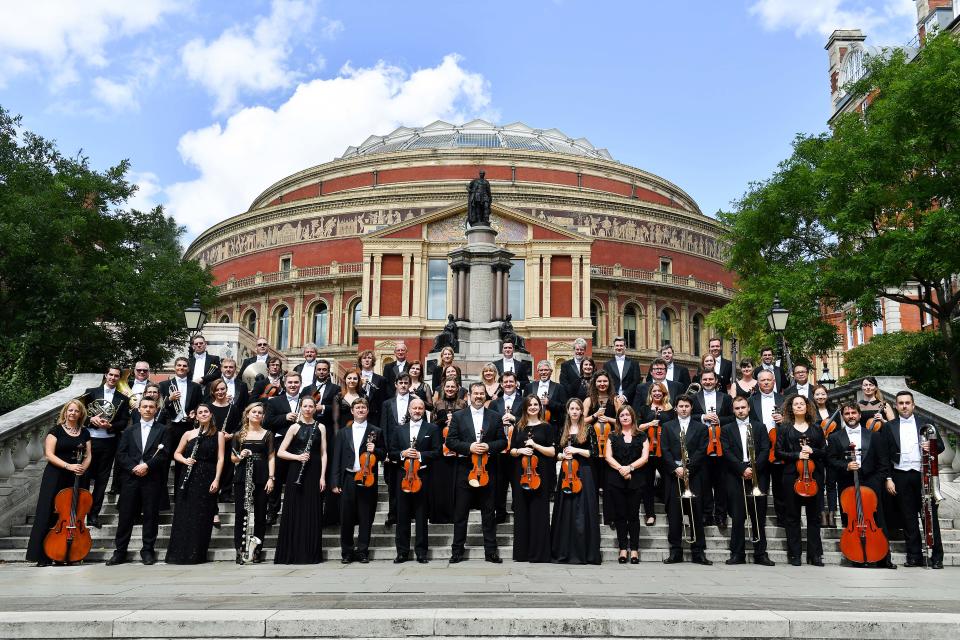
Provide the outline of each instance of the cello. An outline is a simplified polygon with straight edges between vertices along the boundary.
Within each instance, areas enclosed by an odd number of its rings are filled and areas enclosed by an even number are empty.
[[[373,486],[376,480],[374,471],[377,463],[377,459],[374,453],[367,451],[365,446],[364,450],[359,455],[360,470],[355,473],[354,478],[356,484],[368,488]],[[376,435],[372,430],[367,437],[367,444],[372,443]]]
[[[66,563],[80,562],[88,555],[92,547],[91,534],[85,524],[85,519],[92,506],[92,494],[86,489],[80,488],[81,476],[76,474],[73,487],[60,490],[55,497],[54,508],[57,514],[57,521],[45,536],[43,546],[44,552],[51,561]],[[77,448],[74,462],[79,465],[83,460],[86,448],[82,445]]]
[[[846,514],[847,524],[841,534],[840,549],[843,556],[853,563],[868,563],[879,562],[886,558],[889,551],[889,543],[886,537],[875,521],[875,515],[878,505],[878,497],[871,488],[860,486],[859,469],[853,470],[854,485],[843,490],[840,496],[840,504],[842,511]],[[847,461],[855,461],[857,454],[856,444],[851,441],[847,453]]]
[[[416,458],[406,458],[403,463],[405,473],[401,483],[401,490],[405,493],[416,493],[420,491],[422,487],[422,481],[419,475],[421,464],[420,460]],[[411,437],[410,448],[414,448],[415,444],[415,438]]]
[[[798,477],[795,481],[794,486],[794,490],[797,495],[801,497],[808,498],[816,496],[819,490],[818,483],[813,477],[813,473],[815,469],[815,464],[811,458],[797,460],[796,466]],[[809,439],[804,436],[799,439],[801,447],[809,445]]]

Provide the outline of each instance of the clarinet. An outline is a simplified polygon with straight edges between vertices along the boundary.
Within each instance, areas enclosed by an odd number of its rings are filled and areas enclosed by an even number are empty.
[[[198,428],[197,438],[194,445],[193,445],[189,459],[195,462],[202,434]],[[180,490],[185,490],[188,483],[195,464],[189,465],[188,466],[181,483]]]
[[[313,423],[308,438],[305,449],[300,453],[308,452],[311,450],[315,432],[317,431],[316,423]],[[307,462],[302,462],[298,475],[295,481],[295,485],[301,485],[303,475]]]

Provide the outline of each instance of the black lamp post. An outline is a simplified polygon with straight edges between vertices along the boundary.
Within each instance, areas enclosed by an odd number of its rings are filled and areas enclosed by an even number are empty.
[[[824,359],[823,366],[819,381],[827,390],[832,390],[836,385],[836,379],[832,375],[829,369],[828,363],[826,359]]]
[[[200,305],[199,295],[197,294],[194,298],[192,305],[184,310],[185,325],[190,333],[188,348],[189,355],[193,356],[192,341],[195,335],[200,332],[205,324],[207,317],[207,313],[203,311]]]
[[[785,364],[785,344],[783,334],[786,328],[789,318],[789,311],[782,306],[778,295],[775,295],[772,308],[767,315],[768,324],[771,331],[775,332],[777,337],[778,351],[778,355],[782,368]],[[788,375],[792,374],[791,370]]]

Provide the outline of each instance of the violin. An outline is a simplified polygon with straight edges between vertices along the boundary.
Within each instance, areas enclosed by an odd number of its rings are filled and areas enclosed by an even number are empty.
[[[368,488],[373,486],[376,480],[375,473],[377,458],[372,452],[367,451],[365,446],[359,456],[360,470],[355,473],[354,478],[356,484]],[[367,437],[367,444],[372,443],[376,435],[372,430]]]
[[[489,483],[489,474],[486,467],[489,457],[487,452],[482,454],[471,454],[471,457],[473,466],[468,475],[468,484],[472,487],[477,488],[485,486]]]
[[[884,401],[881,405],[880,409],[872,416],[868,419],[865,425],[865,429],[874,432],[878,431],[882,426],[885,420],[885,414],[887,403]]]
[[[714,424],[712,421],[707,423],[708,433],[708,444],[706,452],[709,457],[719,457],[723,455],[721,440],[721,429],[719,423]],[[708,412],[713,412],[714,410],[712,406]]]
[[[815,463],[810,458],[796,461],[796,466],[798,477],[794,484],[794,489],[796,494],[801,497],[808,498],[816,496],[819,490],[818,482],[813,478],[813,473],[815,469]],[[809,439],[805,437],[800,437],[800,443],[801,447],[809,445]]]
[[[422,481],[419,475],[421,464],[420,460],[416,458],[406,458],[403,462],[405,474],[401,482],[401,490],[405,493],[416,493],[420,491],[422,487]],[[411,437],[410,448],[414,448],[415,444],[415,438]]]
[[[269,383],[261,394],[260,399],[267,399],[275,397],[280,393],[281,389],[281,385],[277,384]]]
[[[538,456],[534,454],[529,456],[522,456],[521,465],[521,469],[520,484],[522,489],[527,490],[536,490],[540,488],[541,482],[541,478],[537,471],[538,461]],[[527,440],[532,438],[531,433],[528,429],[527,436]]]
[[[847,517],[847,524],[841,534],[840,543],[841,552],[850,562],[859,563],[878,562],[886,558],[889,551],[889,543],[886,537],[875,521],[875,515],[878,505],[878,497],[870,487],[861,487],[858,470],[853,470],[854,485],[843,490],[840,496],[840,507]],[[857,454],[856,444],[851,441],[847,453],[847,461],[855,461]]]
[[[773,428],[768,431],[768,437],[770,441],[770,450],[768,458],[768,462],[772,464],[777,462],[775,455],[775,448],[777,437],[777,429],[775,425]]]
[[[827,439],[839,426],[839,422],[836,420],[841,410],[837,409],[830,417],[821,421],[820,426],[824,434]]]
[[[64,488],[57,493],[54,502],[54,507],[57,514],[57,521],[46,535],[43,544],[44,553],[51,561],[67,563],[80,562],[88,555],[92,547],[92,537],[84,521],[91,508],[93,501],[92,494],[86,489],[80,487],[81,476],[77,475],[72,488]],[[81,445],[76,449],[75,464],[81,464],[85,453],[85,447]]]
[[[561,491],[566,494],[578,494],[582,489],[582,482],[579,476],[579,463],[575,457],[568,460],[563,458],[561,453],[561,470],[563,474],[561,482]]]
[[[510,450],[514,431],[515,421],[510,421],[508,427],[506,431],[506,441],[507,443],[505,448],[503,451],[504,454],[508,454]]]
[[[445,426],[442,431],[443,440],[442,451],[443,455],[447,457],[451,457],[456,456],[456,453],[449,449],[446,443],[446,439],[448,435],[449,431],[449,426]]]

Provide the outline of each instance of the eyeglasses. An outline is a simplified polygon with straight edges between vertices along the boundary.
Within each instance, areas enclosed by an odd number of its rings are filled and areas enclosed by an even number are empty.
[[[269,345],[265,342],[259,342],[261,343],[257,343],[256,346],[267,346]]]
[[[135,369],[135,372],[138,373],[148,373],[149,371],[149,369]]]

